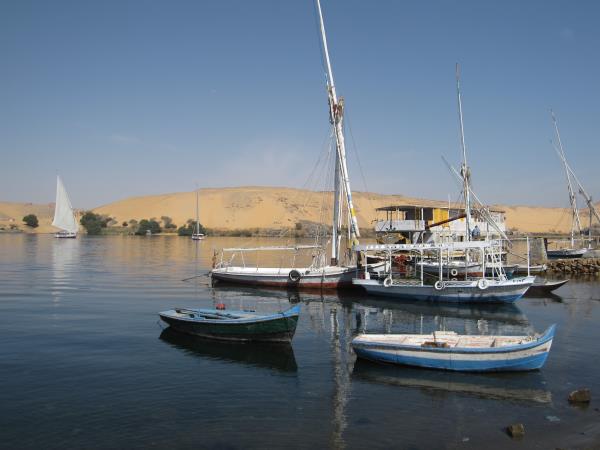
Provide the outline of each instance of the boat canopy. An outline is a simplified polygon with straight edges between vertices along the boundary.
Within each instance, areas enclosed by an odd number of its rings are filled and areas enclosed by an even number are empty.
[[[320,249],[323,247],[319,245],[299,245],[295,246],[276,246],[254,247],[230,248],[223,248],[222,251],[225,252],[233,252],[256,251],[294,251],[310,249]]]
[[[402,244],[365,244],[354,246],[352,250],[365,252],[372,251],[386,251],[390,252],[401,251],[420,251],[443,250],[457,250],[480,249],[492,247],[497,247],[501,245],[501,240],[491,240],[489,241],[466,241],[460,242],[438,243],[440,244],[432,243]]]

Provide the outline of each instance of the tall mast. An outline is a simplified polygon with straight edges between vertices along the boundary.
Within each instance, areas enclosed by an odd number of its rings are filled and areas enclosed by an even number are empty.
[[[578,210],[576,197],[572,185],[569,167],[567,163],[566,158],[562,144],[556,118],[554,113],[551,109],[551,114],[555,129],[559,146],[560,156],[564,166],[567,180],[567,185],[572,212],[571,235],[571,247],[574,247],[574,240],[575,226],[581,233],[581,223]]]
[[[199,198],[198,187],[196,186],[196,229],[196,234],[199,234]]]
[[[463,182],[463,188],[465,204],[465,219],[466,229],[465,240],[469,242],[471,237],[470,233],[471,213],[470,188],[470,170],[467,164],[466,149],[464,134],[461,94],[460,89],[460,67],[458,63],[456,65],[456,78],[457,96],[461,143],[462,153],[463,159],[460,172]]]
[[[589,210],[590,219],[590,223],[589,236],[591,239],[591,229],[593,217],[597,217],[596,218],[600,224],[600,215],[594,206],[592,198],[587,192],[579,180],[571,167],[568,163],[564,154],[560,152],[559,148],[555,144],[554,146],[555,150],[561,160],[568,170],[568,171],[575,181],[578,187],[580,193],[583,197]]]
[[[353,245],[358,243],[358,239],[360,234],[353,204],[352,195],[348,173],[346,158],[345,144],[343,130],[343,112],[344,106],[343,97],[338,100],[330,61],[324,22],[320,1],[321,0],[317,0],[317,5],[324,57],[327,73],[327,90],[328,94],[330,122],[334,127],[336,142],[336,168],[334,188],[335,188],[334,199],[333,229],[331,263],[333,265],[337,265],[339,261],[339,233],[341,229],[341,198],[345,192],[347,206],[350,217],[349,221],[350,227],[349,234]]]

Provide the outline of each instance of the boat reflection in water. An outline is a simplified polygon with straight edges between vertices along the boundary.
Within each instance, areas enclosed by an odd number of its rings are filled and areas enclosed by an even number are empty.
[[[387,366],[362,360],[357,360],[353,368],[352,379],[381,384],[415,389],[419,389],[424,393],[433,397],[446,396],[452,394],[466,395],[480,398],[521,402],[550,403],[552,399],[551,392],[546,389],[546,384],[542,373],[537,372],[501,374],[479,374],[428,370],[409,367]]]
[[[214,360],[238,363],[242,365],[257,367],[292,373],[297,371],[297,366],[292,346],[285,343],[245,343],[211,340],[180,333],[168,327],[160,334],[160,339],[174,347],[179,349],[192,356],[204,357]]]
[[[353,308],[357,316],[357,333],[414,333],[422,334],[440,330],[445,331],[454,331],[461,334],[487,335],[491,334],[504,335],[521,335],[532,334],[534,330],[528,320],[519,307],[513,304],[486,305],[482,306],[451,304],[445,305],[420,302],[397,302],[365,298],[352,302]]]

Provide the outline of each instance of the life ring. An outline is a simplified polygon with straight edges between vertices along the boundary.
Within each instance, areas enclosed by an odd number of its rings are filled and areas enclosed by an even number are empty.
[[[384,279],[383,284],[386,288],[391,286],[392,285],[392,281],[391,277],[388,277]]]
[[[457,281],[457,278],[452,278],[451,281]]]
[[[291,270],[288,275],[289,280],[294,283],[295,283],[299,282],[302,276],[300,272],[296,270]]]
[[[439,280],[435,282],[434,287],[437,291],[444,289],[445,285],[444,284],[441,280]]]
[[[483,279],[478,280],[477,285],[479,289],[484,290],[488,288],[489,287],[489,283],[487,279]]]
[[[453,277],[456,277],[458,274],[458,270],[456,268],[452,268],[450,271],[450,275]]]

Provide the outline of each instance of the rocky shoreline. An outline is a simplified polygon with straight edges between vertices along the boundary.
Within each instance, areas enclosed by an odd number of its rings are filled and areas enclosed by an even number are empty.
[[[547,271],[550,272],[578,275],[589,275],[600,276],[600,258],[583,258],[579,259],[568,259],[552,260],[547,262]]]

